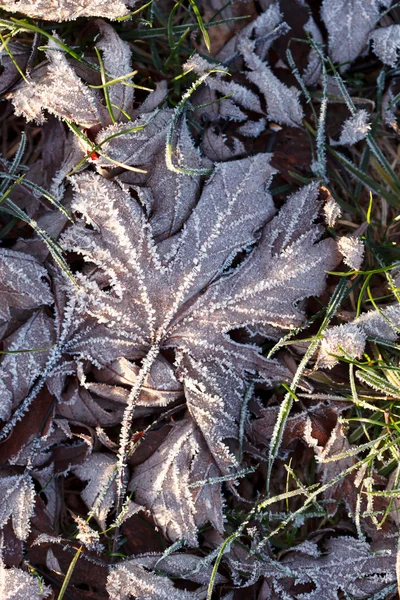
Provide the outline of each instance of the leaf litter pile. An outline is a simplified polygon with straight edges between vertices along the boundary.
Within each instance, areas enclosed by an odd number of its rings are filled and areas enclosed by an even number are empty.
[[[261,0],[255,1],[186,0],[4,0],[0,6],[1,157],[0,166],[0,598],[6,600],[72,599],[151,600],[397,599],[400,480],[400,269],[399,234],[400,181],[397,106],[400,100],[400,8],[389,0]]]

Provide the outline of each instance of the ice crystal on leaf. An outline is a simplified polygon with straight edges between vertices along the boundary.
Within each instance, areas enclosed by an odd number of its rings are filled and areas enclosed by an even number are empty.
[[[368,337],[394,341],[398,337],[398,333],[400,329],[400,304],[394,304],[379,311],[375,310],[370,311],[363,314],[352,322],[327,329],[323,340],[320,347],[319,360],[322,366],[331,367],[338,363],[338,359],[331,355],[339,356],[343,355],[343,351],[352,358],[360,358],[363,354]]]
[[[105,127],[113,122],[98,90],[89,88],[78,74],[78,68],[73,65],[56,39],[51,39],[46,54],[49,63],[42,64],[31,71],[27,81],[22,81],[13,91],[11,97],[16,114],[24,116],[28,121],[33,120],[42,124],[45,119],[44,110],[64,120],[71,121],[87,129],[100,126]],[[131,70],[131,51],[127,42],[122,41],[111,26],[98,18],[96,23],[102,35],[101,39],[97,42],[97,48],[102,51],[104,67],[109,80],[128,75]],[[128,84],[132,82],[129,77],[122,83],[115,83],[109,87],[109,94],[114,120],[125,120],[124,111],[132,112],[133,106],[134,88]]]
[[[82,17],[104,17],[110,19],[114,19],[128,14],[129,8],[134,6],[136,0],[115,0],[111,3],[107,0],[2,0],[0,6],[10,12],[24,13],[25,15],[35,19],[40,19],[56,21],[73,20]]]

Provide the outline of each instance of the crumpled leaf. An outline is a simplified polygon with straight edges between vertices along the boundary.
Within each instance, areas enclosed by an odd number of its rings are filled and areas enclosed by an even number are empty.
[[[94,517],[104,531],[106,527],[106,518],[114,502],[116,490],[115,474],[116,460],[114,457],[104,453],[95,453],[89,456],[83,464],[73,467],[72,472],[83,481],[89,482],[81,494],[84,501],[90,509]]]
[[[269,66],[258,57],[254,50],[254,43],[243,39],[240,45],[240,50],[250,71],[245,74],[248,80],[256,85],[264,96],[267,104],[268,118],[280,124],[284,124],[296,127],[301,125],[303,117],[303,111],[299,101],[300,90],[289,88],[276,77]]]
[[[31,478],[27,473],[22,475],[12,475],[0,477],[0,528],[4,526],[10,517],[12,518],[12,523],[14,531],[18,539],[24,540],[28,537],[30,530],[30,519],[34,513],[35,493],[33,482]]]
[[[0,6],[8,11],[22,13],[35,19],[41,19],[53,21],[73,20],[82,17],[104,17],[110,19],[114,19],[128,14],[128,7],[133,7],[136,0],[115,0],[112,4],[107,0],[3,0]]]
[[[373,45],[372,45],[374,53],[378,56],[383,63],[393,67],[396,65],[398,58],[400,47],[400,25],[395,24],[385,27],[377,28],[371,33],[370,38],[372,41]]]
[[[340,137],[338,141],[331,141],[331,145],[352,145],[364,139],[368,134],[371,128],[369,121],[370,115],[365,109],[359,109],[356,113],[346,120],[342,127]]]
[[[362,241],[359,237],[342,236],[338,241],[338,248],[341,254],[343,255],[345,264],[349,266],[351,269],[358,270],[360,269],[363,261],[364,255],[364,245]]]
[[[21,569],[17,568],[5,568],[2,559],[0,562],[0,597],[4,600],[43,600],[52,594],[51,588],[43,584],[39,578],[29,574]]]
[[[11,308],[32,309],[45,305],[53,304],[53,297],[47,283],[48,275],[45,269],[33,257],[23,253],[1,248],[0,251],[0,320],[9,320],[11,317]]]
[[[382,3],[377,0],[324,0],[321,9],[321,15],[329,35],[329,53],[333,61],[337,63],[349,63],[353,61],[362,53],[366,50],[371,31],[375,28],[379,18],[379,7]]]

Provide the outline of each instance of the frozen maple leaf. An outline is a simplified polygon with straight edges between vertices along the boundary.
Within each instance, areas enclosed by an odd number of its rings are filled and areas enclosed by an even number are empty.
[[[211,576],[211,567],[202,563],[198,556],[187,554],[174,554],[164,557],[152,554],[153,555],[144,555],[118,564],[110,572],[107,582],[107,589],[111,600],[128,600],[133,597],[137,600],[194,600],[203,596],[204,588],[193,592],[177,588],[169,577],[180,578],[202,584],[207,584]],[[221,583],[225,580],[217,573],[215,583]]]
[[[352,145],[364,139],[368,134],[371,128],[369,121],[370,115],[365,109],[360,109],[348,119],[343,124],[339,140],[337,141],[331,141],[331,145]]]
[[[83,481],[89,481],[82,493],[82,498],[89,508],[91,513],[98,522],[102,529],[105,529],[107,515],[114,503],[116,490],[115,476],[116,459],[109,455],[102,453],[94,453],[82,464],[77,466],[72,469],[73,473]]]
[[[6,568],[2,560],[0,562],[0,597],[4,600],[43,600],[50,597],[53,592],[49,587],[43,584],[40,578],[31,575],[19,568]]]
[[[264,62],[260,58],[254,51],[254,43],[244,39],[240,44],[240,51],[243,56],[247,66],[251,70],[245,74],[249,81],[257,86],[266,99],[268,118],[280,124],[284,124],[296,127],[301,126],[303,115],[303,111],[299,101],[300,91],[289,88],[276,77],[269,66]]]
[[[53,21],[73,20],[82,17],[104,17],[110,19],[114,19],[128,14],[128,7],[134,6],[136,0],[114,0],[111,5],[108,0],[2,0],[0,6],[10,12],[16,12],[24,14],[35,19],[41,19]]]
[[[259,376],[268,384],[288,377],[287,369],[275,361],[264,358],[257,346],[235,341],[228,333],[248,327],[275,339],[305,318],[298,304],[307,296],[322,293],[326,270],[336,263],[335,244],[331,241],[317,242],[323,229],[313,224],[319,210],[318,185],[312,184],[295,193],[275,218],[272,199],[265,189],[274,171],[269,164],[269,155],[259,155],[218,165],[197,198],[182,197],[182,201],[193,207],[175,235],[156,243],[145,207],[150,204],[151,190],[137,187],[133,198],[127,188],[93,173],[74,177],[75,196],[71,206],[78,219],[61,237],[65,248],[81,256],[84,263],[83,271],[75,274],[79,288],[66,283],[61,289],[58,276],[53,275],[56,314],[57,343],[38,382],[4,428],[3,436],[29,406],[41,384],[57,390],[61,415],[67,416],[66,381],[58,375],[64,360],[70,375],[76,375],[74,394],[93,397],[85,406],[91,410],[90,403],[98,394],[121,394],[121,389],[102,388],[104,381],[95,381],[93,369],[107,368],[122,357],[129,361],[141,361],[133,382],[122,396],[124,406],[117,466],[118,499],[120,500],[128,448],[131,420],[157,362],[167,390],[171,383],[171,374],[162,360],[168,356],[187,403],[190,417],[197,427],[197,445],[181,449],[174,460],[190,462],[188,477],[200,477],[200,471],[207,466],[211,477],[234,476],[237,463],[230,446],[238,439],[241,408],[249,380]],[[222,521],[218,485],[214,488],[198,487],[194,497],[200,509],[196,523],[189,500],[182,513],[187,521],[185,536],[193,544],[198,524],[208,520],[220,528]],[[100,510],[102,522],[115,497],[110,485],[106,505]],[[94,490],[99,484],[92,483],[86,501],[93,511]],[[178,528],[168,535],[182,537]],[[148,504],[157,503],[159,498],[148,498]],[[90,463],[77,468],[90,471]],[[175,487],[169,495],[179,497]],[[91,372],[91,380],[86,380],[86,372]],[[147,398],[145,404],[151,407],[151,399]],[[157,384],[161,389],[162,377]]]
[[[383,63],[393,67],[396,65],[398,58],[400,47],[400,25],[395,24],[387,27],[378,28],[373,31],[370,36],[374,53],[378,56]]]
[[[379,18],[379,6],[383,3],[378,0],[335,0],[334,2],[330,0],[324,0],[321,10],[321,15],[328,32],[329,38],[329,53],[334,62],[339,63],[350,63],[366,50],[371,31],[375,28]]]
[[[34,511],[35,493],[33,482],[29,475],[26,474],[22,475],[16,475],[4,476],[0,478],[0,528],[4,527],[11,516],[14,531],[18,539],[24,540],[28,537],[30,530],[30,519]]]
[[[26,309],[33,309],[45,305],[52,304],[53,298],[47,281],[49,276],[46,271],[35,258],[21,252],[17,252],[6,249],[0,249],[0,320],[9,320],[11,317],[11,308]]]
[[[363,261],[364,255],[364,245],[361,239],[357,237],[343,236],[338,240],[338,248],[341,254],[343,255],[345,264],[347,264],[351,269],[358,270],[360,269]]]

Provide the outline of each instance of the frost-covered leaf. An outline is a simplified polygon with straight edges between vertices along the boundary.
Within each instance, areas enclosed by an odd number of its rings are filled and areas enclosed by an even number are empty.
[[[240,44],[242,40],[254,39],[258,41],[257,45],[260,53],[260,58],[264,59],[265,56],[275,39],[281,35],[286,33],[289,29],[286,23],[282,23],[282,15],[280,9],[279,2],[273,1],[269,5],[257,18],[238,31],[228,42],[217,55],[218,60],[222,62],[229,62],[238,53]]]
[[[165,157],[165,140],[160,136],[159,145],[151,155],[151,167],[145,175],[128,172],[120,177],[121,181],[131,184],[145,185],[150,192],[142,196],[146,211],[149,218],[153,234],[157,242],[173,235],[179,230],[187,219],[196,202],[200,184],[200,176],[195,174],[190,175],[172,171],[167,168]],[[201,159],[198,151],[195,147],[188,128],[185,118],[174,137],[172,161],[174,165],[180,169],[191,169],[196,170],[202,167]],[[136,146],[135,139],[132,135],[132,151]],[[138,158],[138,151],[135,155],[136,165]],[[115,150],[115,146],[111,146],[112,154]],[[143,163],[148,162],[143,157]]]
[[[24,540],[28,537],[30,530],[30,520],[34,511],[35,493],[33,482],[30,476],[26,474],[24,475],[12,475],[0,477],[0,528],[4,527],[11,516],[14,531],[18,539]]]
[[[204,480],[220,475],[195,423],[188,419],[175,426],[165,441],[151,457],[137,468],[129,488],[135,491],[135,500],[151,509],[158,525],[166,536],[173,540],[184,539],[192,546],[197,546],[197,528],[211,520],[216,529],[222,531],[222,501],[219,483],[205,485],[193,490],[188,487],[196,481],[200,469],[196,468],[196,463],[201,462],[205,468],[201,476]]]
[[[341,217],[342,211],[340,206],[333,197],[330,193],[326,201],[323,208],[324,213],[326,222],[329,227],[334,227],[337,219]]]
[[[396,340],[400,327],[400,305],[396,304],[385,308],[380,311],[373,310],[363,314],[352,322],[347,324],[337,326],[327,329],[320,347],[319,360],[321,365],[330,368],[339,362],[333,355],[339,356],[343,354],[342,350],[353,358],[360,358],[364,351],[367,337],[375,337],[392,341]]]
[[[116,459],[112,456],[102,453],[94,453],[82,464],[77,466],[72,469],[73,473],[83,481],[89,481],[82,493],[82,498],[89,508],[102,529],[106,529],[106,520],[108,513],[113,505],[115,497],[116,489],[115,475]]]
[[[37,376],[40,374],[46,363],[50,348],[54,342],[54,331],[53,320],[42,311],[37,311],[27,320],[25,324],[4,341],[4,350],[11,353],[5,355],[0,365],[0,378],[13,399],[8,409],[14,409],[25,398]],[[3,398],[0,396],[0,415],[3,420],[7,420],[11,413],[5,414],[3,406]]]
[[[103,62],[106,73],[113,79],[125,76],[132,71],[131,66],[131,50],[129,44],[118,36],[113,27],[104,21],[98,19],[97,24],[102,34],[101,40],[96,44],[103,54]],[[114,118],[117,120],[124,120],[124,112],[132,113],[134,94],[134,88],[130,85],[125,85],[122,83],[117,83],[108,87],[109,96],[112,107]],[[132,77],[124,80],[128,84],[132,84]]]
[[[333,61],[337,63],[350,63],[366,50],[371,31],[375,28],[379,18],[379,7],[381,3],[377,0],[324,0],[321,10],[321,15],[329,35],[329,53]]]
[[[369,121],[370,115],[365,109],[359,109],[356,113],[346,120],[342,127],[341,134],[338,141],[331,141],[331,145],[352,145],[364,139],[368,134],[371,128]]]
[[[169,577],[182,578],[201,584],[207,584],[211,575],[211,566],[201,564],[198,556],[187,554],[173,554],[164,558],[160,555],[144,555],[118,564],[110,572],[107,582],[107,589],[111,600],[128,600],[133,597],[137,600],[196,600],[203,596],[203,591],[192,592],[177,588]],[[224,579],[217,574],[215,583],[221,583]]]
[[[398,58],[400,47],[400,25],[395,24],[385,27],[378,28],[373,31],[370,36],[373,44],[373,50],[383,63],[393,67],[396,65]]]
[[[0,51],[0,64],[3,66],[3,70],[0,76],[0,94],[4,94],[7,91],[20,80],[21,76],[12,59],[4,47]],[[14,60],[18,65],[21,71],[24,72],[27,65],[30,54],[30,49],[28,45],[20,43],[19,41],[10,41],[7,45],[7,49],[12,55]]]
[[[62,49],[54,40],[50,40],[46,54],[49,60],[49,64],[41,65],[36,69],[32,71],[27,82],[22,82],[12,94],[12,101],[16,115],[22,115],[29,121],[34,120],[39,123],[43,123],[45,119],[43,112],[45,110],[59,118],[66,119],[87,128],[103,123],[108,124],[109,116],[105,107],[101,102],[100,96],[96,91],[89,89],[78,76],[68,61]]]
[[[303,117],[303,110],[300,104],[299,99],[300,92],[294,88],[289,88],[276,77],[269,66],[258,57],[254,50],[254,43],[247,41],[241,41],[240,49],[247,66],[251,70],[245,74],[249,81],[257,86],[265,98],[267,105],[268,118],[280,124],[284,124],[296,127],[301,125]]]
[[[292,595],[293,583],[300,585],[302,600],[338,600],[344,592],[356,599],[360,599],[371,597],[396,580],[395,567],[396,554],[393,541],[371,546],[367,543],[348,536],[327,539],[323,548],[323,554],[318,556],[319,550],[314,543],[311,548],[309,543],[301,544],[286,554],[279,564],[265,565],[264,576],[282,597],[292,598],[300,596],[300,592]],[[313,589],[304,593],[304,588]]]
[[[32,257],[26,254],[6,249],[0,249],[0,320],[9,320],[11,316],[11,308],[32,309],[45,305],[52,304],[53,298],[47,283],[48,275],[45,269]]]
[[[338,240],[338,248],[341,254],[343,255],[345,264],[349,266],[351,269],[358,270],[360,269],[363,261],[364,253],[364,245],[361,239],[357,237],[343,236]]]
[[[111,5],[108,0],[2,0],[0,6],[10,12],[16,12],[24,14],[35,19],[41,19],[53,21],[73,20],[82,17],[104,17],[110,19],[114,19],[128,14],[129,8],[134,6],[136,0],[114,0]]]
[[[224,75],[220,72],[210,76],[205,80],[205,84],[212,90],[219,92],[222,96],[229,95],[237,103],[249,110],[261,113],[262,111],[259,99],[250,89],[234,82],[223,79]],[[227,69],[221,65],[211,63],[195,54],[184,66],[184,71],[194,71],[197,75],[201,76],[211,69],[219,69],[227,72]]]
[[[2,560],[0,562],[0,597],[4,600],[43,600],[52,596],[52,590],[47,586],[36,576],[31,575],[19,568],[6,568]]]
[[[274,172],[269,163],[269,155],[260,154],[249,158],[218,164],[197,198],[182,197],[188,215],[176,233],[156,244],[148,214],[149,188],[136,187],[132,196],[127,187],[90,172],[74,178],[75,195],[71,207],[77,221],[66,230],[61,239],[64,248],[81,257],[85,266],[75,276],[80,287],[76,288],[53,273],[56,315],[57,345],[51,355],[44,376],[59,400],[58,415],[75,421],[104,426],[116,424],[119,409],[123,409],[117,481],[121,481],[126,459],[131,413],[168,403],[168,395],[159,399],[156,390],[173,390],[172,398],[184,396],[189,412],[188,430],[195,431],[186,444],[177,444],[178,449],[163,465],[148,462],[155,478],[167,479],[163,492],[169,494],[170,513],[166,513],[162,498],[146,486],[149,480],[143,475],[142,489],[149,497],[137,500],[152,508],[171,539],[183,538],[195,545],[197,527],[209,522],[222,531],[222,508],[218,483],[206,483],[206,478],[233,477],[238,466],[231,446],[238,442],[241,410],[249,381],[256,376],[268,384],[289,378],[288,370],[276,360],[265,359],[258,346],[239,342],[228,334],[248,326],[274,339],[305,319],[298,303],[308,296],[323,292],[326,271],[336,263],[335,244],[331,241],[317,242],[323,230],[314,224],[319,208],[317,184],[307,186],[292,196],[276,217],[267,187]],[[113,471],[116,459],[107,456],[107,465],[95,469],[90,464],[103,459],[95,453],[87,462],[73,469],[80,478],[92,480],[82,495],[102,524],[114,501],[115,482],[95,506],[95,495],[105,482],[91,477]],[[188,483],[200,486],[184,490],[181,464],[185,464]],[[164,473],[173,473],[177,485],[167,488],[173,478]],[[146,467],[143,463],[134,477],[139,478]],[[154,203],[154,212],[162,211],[162,206]],[[103,405],[108,413],[108,422],[102,415]],[[113,375],[111,369],[126,369]],[[132,381],[122,381],[126,373]]]

